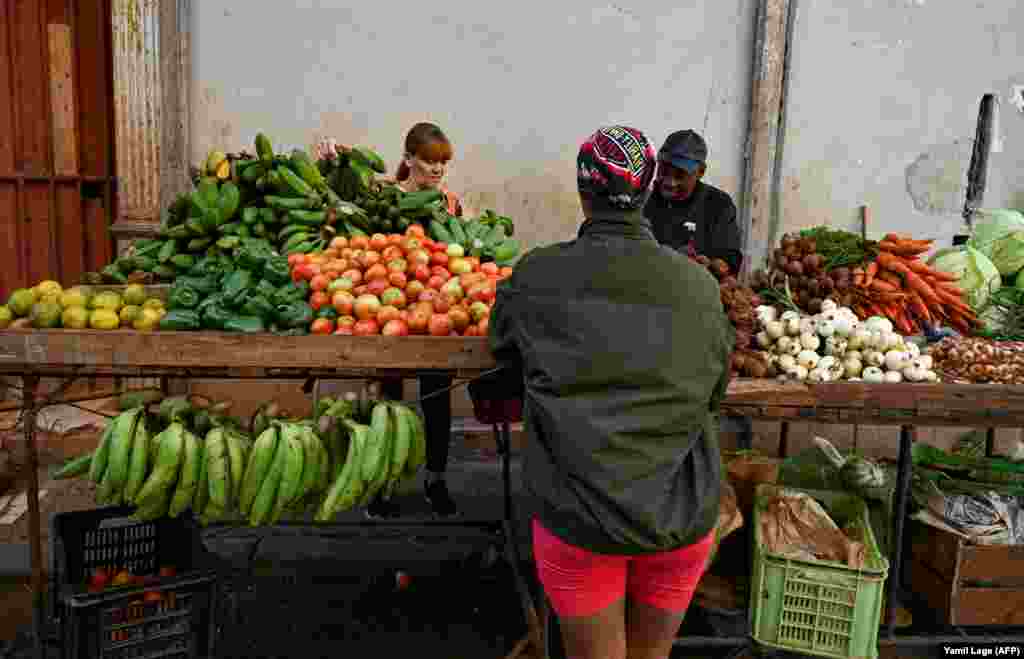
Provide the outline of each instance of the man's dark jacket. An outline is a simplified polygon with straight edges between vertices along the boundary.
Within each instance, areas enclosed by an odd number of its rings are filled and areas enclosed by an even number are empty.
[[[734,272],[739,272],[742,260],[742,248],[737,218],[737,209],[730,196],[722,190],[698,181],[693,193],[685,201],[666,200],[657,189],[652,193],[644,209],[644,216],[651,222],[654,234],[659,242],[685,254],[691,242],[697,253],[712,258],[720,258],[727,262]]]
[[[529,438],[524,456],[524,485],[540,502],[540,522],[563,541],[598,553],[639,554],[670,550],[694,543],[714,528],[718,514],[721,475],[716,412],[727,386],[734,331],[723,311],[717,284],[708,272],[684,256],[658,244],[640,211],[630,214],[608,213],[584,223],[576,240],[533,250],[521,259],[512,276],[501,283],[490,318],[490,348],[498,361],[520,371],[525,381],[524,416]]]

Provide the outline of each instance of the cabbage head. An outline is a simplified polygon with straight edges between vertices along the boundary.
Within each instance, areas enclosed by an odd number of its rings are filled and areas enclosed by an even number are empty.
[[[942,249],[929,259],[928,264],[935,269],[955,275],[959,278],[957,285],[965,294],[966,300],[970,306],[976,310],[982,309],[991,293],[1001,287],[1001,276],[995,265],[982,253],[968,244],[961,247],[953,247]]]
[[[978,209],[974,215],[974,224],[971,237],[967,244],[973,248],[979,250],[987,257],[992,258],[995,246],[998,241],[1013,232],[1024,230],[1024,214],[1012,209]]]
[[[997,268],[1002,276],[1013,276],[1024,268],[1024,229],[1010,233],[995,241],[991,250],[990,259]]]

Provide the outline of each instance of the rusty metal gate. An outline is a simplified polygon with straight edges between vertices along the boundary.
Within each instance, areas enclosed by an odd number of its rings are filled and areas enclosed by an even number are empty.
[[[0,300],[14,289],[54,278],[63,284],[78,283],[83,273],[100,269],[112,259],[114,247],[109,228],[116,215],[117,200],[113,89],[111,0],[4,0],[0,5]]]

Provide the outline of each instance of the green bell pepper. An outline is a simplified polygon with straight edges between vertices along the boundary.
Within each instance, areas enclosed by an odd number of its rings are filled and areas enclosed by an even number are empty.
[[[197,330],[201,328],[200,318],[198,313],[192,310],[186,309],[175,309],[170,311],[161,318],[158,329],[166,331],[174,331]]]
[[[259,316],[239,315],[232,315],[224,324],[224,330],[232,332],[257,333],[266,332],[263,320]]]
[[[288,283],[291,278],[291,273],[289,264],[286,256],[275,256],[267,260],[264,264],[263,274],[264,278],[276,285],[282,285]]]
[[[198,291],[187,284],[178,283],[176,282],[169,293],[168,298],[168,307],[170,310],[179,309],[195,309],[201,301],[202,297]]]
[[[250,294],[241,306],[239,310],[240,314],[246,316],[253,316],[265,319],[271,319],[275,318],[275,308],[265,296],[260,294]]]
[[[213,304],[211,304],[202,309],[201,316],[202,325],[204,329],[215,330],[224,330],[226,322],[236,314],[226,307],[222,299]]]
[[[276,319],[279,326],[291,329],[303,327],[307,327],[312,323],[314,316],[312,308],[304,301],[295,301],[289,303],[278,305],[276,312]]]
[[[226,305],[235,309],[243,304],[251,286],[253,278],[251,273],[246,270],[237,270],[225,278],[222,284],[221,291]]]
[[[298,282],[290,282],[278,288],[270,300],[276,306],[284,305],[293,302],[305,302],[308,298],[310,294],[310,287],[308,282],[304,280]]]

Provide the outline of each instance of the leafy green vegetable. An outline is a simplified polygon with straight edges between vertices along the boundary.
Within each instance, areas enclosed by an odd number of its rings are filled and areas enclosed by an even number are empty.
[[[833,229],[825,226],[821,226],[800,231],[800,237],[814,240],[816,247],[815,251],[825,260],[824,268],[826,272],[835,268],[856,266],[874,257],[877,253],[877,243],[873,241],[866,241],[856,234],[846,231]]]
[[[1005,235],[997,240],[992,244],[990,256],[992,262],[1003,276],[1011,276],[1017,274],[1024,266],[1024,230],[1018,230]]]
[[[975,213],[976,223],[972,230],[972,235],[967,244],[971,247],[980,251],[987,257],[991,258],[995,243],[1005,236],[1015,231],[1024,230],[1024,215],[1017,211],[1010,209],[978,209]]]
[[[965,293],[968,303],[976,310],[983,309],[990,295],[1001,287],[1001,279],[998,269],[983,253],[969,245],[947,248],[939,251],[927,262],[932,268],[955,275],[959,278],[958,285]]]

